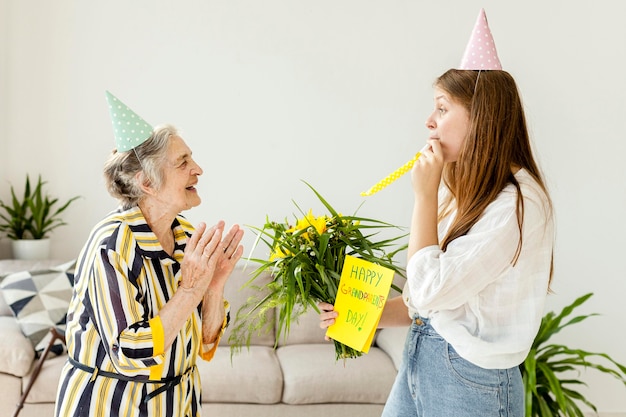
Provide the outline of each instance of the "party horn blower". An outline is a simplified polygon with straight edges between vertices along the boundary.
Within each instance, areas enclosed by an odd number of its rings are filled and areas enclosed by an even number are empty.
[[[410,171],[414,164],[421,155],[423,151],[427,149],[429,145],[426,145],[409,161],[393,172],[377,183],[366,192],[361,192],[360,196],[370,196],[376,193],[384,188],[388,186],[409,171]]]

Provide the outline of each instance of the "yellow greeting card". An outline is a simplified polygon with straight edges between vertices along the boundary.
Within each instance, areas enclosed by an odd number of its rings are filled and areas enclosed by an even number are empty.
[[[340,279],[338,291],[334,306],[338,316],[335,323],[327,329],[327,336],[364,353],[368,352],[381,316],[382,310],[387,300],[394,274],[392,270],[358,258],[348,255],[345,260]]]

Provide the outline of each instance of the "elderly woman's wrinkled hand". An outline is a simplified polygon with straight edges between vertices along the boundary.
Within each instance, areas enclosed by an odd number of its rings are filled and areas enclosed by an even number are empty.
[[[217,262],[215,269],[214,276],[209,288],[219,288],[224,285],[243,253],[243,246],[240,245],[244,232],[238,225],[233,225],[222,241],[216,252]]]
[[[224,222],[221,221],[208,229],[205,223],[200,223],[195,232],[189,240],[186,247],[183,261],[181,265],[181,279],[179,287],[185,290],[197,291],[199,294],[203,294],[207,289],[214,277],[216,268],[220,260],[224,255],[223,247],[221,243],[224,226]]]

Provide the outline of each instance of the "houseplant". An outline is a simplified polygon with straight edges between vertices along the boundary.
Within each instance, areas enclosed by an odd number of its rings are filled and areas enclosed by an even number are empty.
[[[592,368],[611,376],[619,380],[626,385],[626,367],[618,363],[605,353],[596,353],[568,347],[563,345],[550,343],[550,338],[566,327],[583,321],[598,314],[579,315],[572,318],[568,318],[573,311],[591,297],[594,293],[588,293],[576,299],[571,305],[567,306],[557,315],[553,312],[549,312],[543,317],[541,325],[530,352],[525,361],[519,366],[522,373],[526,397],[526,417],[551,417],[556,416],[575,417],[583,417],[583,413],[578,406],[584,404],[597,412],[595,405],[576,389],[585,383],[576,378],[577,373],[586,368]]]
[[[60,206],[57,198],[51,198],[44,190],[45,181],[39,176],[36,186],[32,188],[29,176],[27,174],[25,183],[24,194],[20,200],[17,195],[12,185],[11,188],[11,201],[9,205],[0,199],[0,208],[4,209],[5,213],[0,215],[0,231],[5,232],[8,238],[12,240],[14,256],[19,259],[30,259],[43,258],[47,256],[49,234],[55,229],[66,224],[60,216],[78,196],[73,197]],[[33,244],[43,248],[43,253],[37,252],[41,250],[28,247]]]
[[[300,213],[295,222],[267,220],[261,228],[253,227],[258,236],[256,244],[261,240],[269,249],[269,258],[249,258],[259,265],[246,285],[259,290],[238,311],[229,341],[232,353],[238,353],[244,345],[248,345],[251,335],[271,326],[267,319],[267,311],[275,308],[278,314],[278,321],[276,341],[289,334],[290,327],[309,307],[319,312],[317,305],[320,301],[334,304],[346,255],[351,255],[385,267],[404,277],[404,270],[394,262],[394,255],[406,248],[406,244],[397,243],[407,234],[387,238],[375,239],[376,235],[383,229],[399,229],[395,226],[375,219],[343,215],[335,210],[311,185],[305,182],[329,213],[315,217],[311,209],[306,213],[296,205]],[[334,340],[336,359],[355,358],[361,356],[361,352]],[[269,271],[274,279],[263,287],[255,286],[254,279]],[[401,290],[392,284],[397,291]]]

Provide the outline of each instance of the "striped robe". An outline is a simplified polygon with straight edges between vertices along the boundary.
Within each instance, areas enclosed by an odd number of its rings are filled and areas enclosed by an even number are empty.
[[[137,206],[126,211],[118,210],[111,213],[94,227],[78,258],[74,292],[68,311],[66,337],[69,356],[81,364],[98,370],[122,375],[123,380],[87,372],[67,363],[63,369],[58,389],[55,410],[58,417],[83,416],[200,416],[201,390],[199,375],[195,367],[197,355],[210,359],[217,345],[209,352],[202,352],[200,305],[192,314],[169,349],[165,352],[163,330],[158,312],[176,291],[180,277],[180,266],[188,237],[193,233],[193,227],[181,216],[177,217],[171,226],[176,240],[173,257],[165,253]],[[140,381],[170,378],[183,375],[180,383],[145,402],[147,395],[165,384]]]

